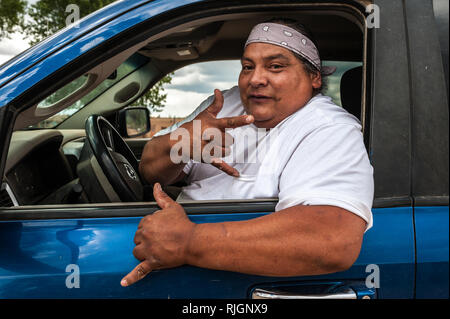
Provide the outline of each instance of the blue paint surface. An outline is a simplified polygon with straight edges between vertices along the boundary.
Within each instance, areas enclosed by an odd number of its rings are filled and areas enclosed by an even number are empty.
[[[401,208],[374,209],[374,227],[366,233],[361,253],[353,267],[349,271],[321,276],[280,278],[254,276],[231,272],[210,270],[187,266],[166,270],[154,271],[143,280],[130,287],[122,288],[119,283],[121,278],[139,263],[132,255],[134,234],[140,221],[140,217],[105,218],[57,220],[17,221],[0,222],[0,298],[199,298],[247,298],[252,288],[259,285],[293,283],[338,281],[347,284],[358,282],[364,286],[366,277],[371,273],[366,272],[368,264],[376,264],[380,269],[380,287],[377,291],[377,296],[383,298],[412,298],[414,277],[414,250],[412,216],[412,208]],[[246,220],[267,214],[267,213],[190,215],[190,219],[197,223]],[[71,273],[66,271],[66,267],[71,264],[76,264],[80,270],[80,288],[66,288],[66,280]]]
[[[416,240],[417,244],[417,253],[416,298],[449,298],[449,206],[438,206],[436,207],[415,207]]]

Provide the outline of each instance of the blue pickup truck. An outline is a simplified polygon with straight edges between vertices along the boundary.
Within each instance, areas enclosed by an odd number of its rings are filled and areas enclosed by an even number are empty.
[[[2,176],[0,206],[0,298],[266,298],[281,299],[304,298],[449,298],[449,213],[448,24],[448,0],[383,0],[271,1],[127,0],[116,2],[88,16],[15,57],[0,67],[0,171]],[[374,169],[375,191],[373,210],[373,228],[366,232],[359,257],[351,268],[343,272],[309,277],[264,277],[185,266],[153,272],[135,285],[123,289],[119,281],[139,263],[132,254],[134,233],[141,218],[159,209],[144,185],[127,182],[137,171],[138,160],[147,139],[139,136],[149,130],[149,121],[141,121],[129,129],[127,120],[139,113],[148,118],[147,109],[133,109],[128,107],[166,75],[197,62],[239,60],[246,37],[254,24],[280,15],[303,21],[316,36],[323,60],[347,67],[341,70],[334,86],[341,105],[361,120],[366,147]],[[274,212],[277,198],[257,200],[197,201],[180,202],[191,220],[197,223],[246,220]],[[124,157],[127,165],[118,169],[116,153]]]

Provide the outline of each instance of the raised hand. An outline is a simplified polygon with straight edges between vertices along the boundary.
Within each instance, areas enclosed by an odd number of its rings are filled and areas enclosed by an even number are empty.
[[[220,157],[227,156],[230,152],[230,148],[233,143],[233,138],[225,130],[235,128],[253,123],[254,119],[253,115],[245,115],[233,117],[221,118],[216,118],[223,106],[224,98],[220,90],[215,89],[214,93],[215,97],[213,103],[196,117],[193,121],[184,124],[180,127],[188,131],[190,138],[189,143],[191,158],[210,164],[230,175],[238,177],[240,173],[235,169],[223,161]],[[201,129],[196,129],[197,126]],[[197,153],[197,158],[194,157]]]
[[[142,262],[121,280],[121,285],[125,287],[133,284],[143,278],[153,270],[158,269],[170,268],[180,266],[186,263],[187,245],[196,225],[189,220],[183,208],[169,197],[161,188],[160,184],[156,183],[154,187],[154,197],[161,210],[154,213],[143,218],[139,224],[134,239],[136,246],[133,251],[134,256]]]

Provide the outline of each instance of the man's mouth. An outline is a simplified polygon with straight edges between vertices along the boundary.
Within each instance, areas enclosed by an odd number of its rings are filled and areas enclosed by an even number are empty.
[[[264,102],[268,102],[266,101],[272,100],[272,97],[261,94],[250,94],[248,97],[251,101],[259,103]]]

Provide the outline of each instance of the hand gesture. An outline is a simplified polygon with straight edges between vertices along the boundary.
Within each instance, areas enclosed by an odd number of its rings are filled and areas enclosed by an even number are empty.
[[[238,177],[240,172],[223,161],[220,157],[227,156],[230,152],[230,148],[233,143],[233,139],[230,134],[226,133],[226,129],[232,129],[253,123],[254,119],[253,115],[246,115],[223,118],[217,118],[218,113],[222,110],[224,98],[220,90],[214,90],[214,100],[211,105],[199,114],[193,121],[184,124],[179,128],[186,131],[189,137],[189,150],[190,158],[210,164],[230,175]],[[177,130],[174,134],[177,135]]]
[[[154,213],[143,218],[139,224],[134,239],[136,246],[133,251],[133,255],[142,262],[120,281],[122,286],[128,286],[140,280],[153,270],[158,269],[170,268],[180,266],[186,263],[187,249],[187,245],[196,225],[189,220],[182,206],[170,198],[161,188],[160,184],[156,183],[154,187],[154,197],[161,210]]]

